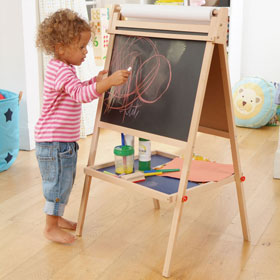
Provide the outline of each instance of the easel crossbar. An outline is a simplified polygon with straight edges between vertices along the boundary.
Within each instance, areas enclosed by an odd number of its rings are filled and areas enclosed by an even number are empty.
[[[127,128],[123,126],[115,125],[110,123],[102,122],[104,121],[99,121],[97,125],[101,128],[111,130],[117,131],[118,132],[136,136],[139,137],[150,139],[152,141],[163,143],[171,145],[182,148],[186,148],[187,142],[167,137],[141,131],[135,129]]]
[[[150,22],[130,21],[125,21],[117,20],[115,23],[114,27],[117,29],[121,27],[122,28],[135,28],[139,29],[139,28],[143,29],[171,31],[176,31],[180,30],[182,32],[186,32],[203,33],[208,34],[209,32],[209,25],[205,25],[185,24],[169,23],[167,24],[163,22],[161,23]]]
[[[199,126],[198,131],[204,133],[213,135],[225,138],[230,138],[229,132],[215,129],[207,127],[201,126]]]
[[[149,32],[145,31],[141,31],[141,29],[137,30],[139,31],[133,31],[133,36],[142,36],[147,37],[160,38],[177,39],[186,40],[201,41],[212,42],[214,39],[212,37],[208,36],[186,35],[179,34],[165,33],[157,33],[150,31]],[[109,30],[109,34],[127,35],[131,36],[132,31],[130,30]]]

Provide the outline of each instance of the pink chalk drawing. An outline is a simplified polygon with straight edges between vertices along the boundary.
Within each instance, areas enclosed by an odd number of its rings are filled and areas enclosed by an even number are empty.
[[[151,104],[157,102],[165,94],[169,87],[172,76],[171,65],[169,61],[165,56],[160,54],[156,45],[150,38],[144,37],[134,37],[131,36],[127,37],[116,38],[115,41],[110,67],[110,71],[113,72],[120,69],[127,69],[131,66],[131,74],[128,80],[124,85],[112,87],[108,94],[104,100],[105,109],[104,114],[112,110],[118,110],[122,115],[122,122],[126,117],[135,118],[139,115],[140,107],[144,104]]]

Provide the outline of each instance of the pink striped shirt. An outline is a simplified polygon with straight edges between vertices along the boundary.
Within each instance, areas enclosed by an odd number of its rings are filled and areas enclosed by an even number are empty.
[[[80,136],[81,103],[87,103],[101,96],[97,93],[96,88],[95,77],[89,81],[81,82],[77,77],[74,66],[66,64],[58,60],[52,59],[48,64],[45,76],[43,103],[41,115],[35,126],[35,142],[73,142],[79,140]]]

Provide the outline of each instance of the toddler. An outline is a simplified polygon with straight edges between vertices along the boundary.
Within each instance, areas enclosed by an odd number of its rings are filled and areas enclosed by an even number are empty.
[[[81,103],[91,102],[113,86],[117,86],[127,82],[130,72],[126,70],[120,70],[107,77],[102,78],[108,71],[104,70],[88,81],[81,82],[77,77],[74,65],[81,65],[87,55],[87,46],[91,37],[91,29],[88,23],[71,10],[65,9],[56,12],[47,18],[39,25],[36,45],[48,54],[54,56],[48,64],[45,75],[43,104],[41,115],[35,127],[36,154],[42,178],[44,196],[46,200],[44,210],[46,214],[46,222],[44,234],[47,239],[61,243],[71,243],[75,240],[74,236],[61,228],[75,230],[77,224],[67,220],[62,217],[72,188],[76,171],[77,153],[79,146],[75,141],[79,140],[80,132]]]

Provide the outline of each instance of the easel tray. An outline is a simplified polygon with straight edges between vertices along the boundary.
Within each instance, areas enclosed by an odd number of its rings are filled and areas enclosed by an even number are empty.
[[[86,174],[97,178],[103,180],[129,188],[142,193],[156,199],[171,202],[175,200],[178,190],[180,180],[178,179],[165,176],[154,176],[146,177],[146,180],[143,182],[135,183],[127,181],[121,178],[115,177],[109,174],[109,175],[103,172],[106,171],[114,174],[115,172],[114,162],[111,162],[92,167],[86,167],[85,170]],[[216,182],[211,182],[202,184],[190,181],[188,181],[187,189],[187,193],[192,192],[196,190],[201,190],[201,188],[205,186],[210,187],[217,187],[234,181],[234,176],[232,175],[223,180]],[[176,156],[166,153],[159,151],[155,151],[152,153],[151,166],[157,166],[168,162]],[[137,170],[138,164],[138,160],[136,157],[134,165],[134,170]]]

